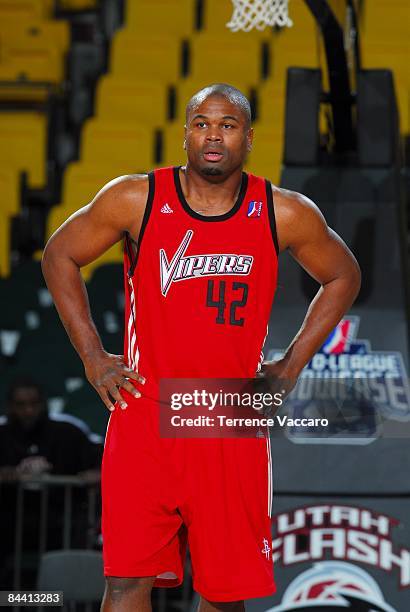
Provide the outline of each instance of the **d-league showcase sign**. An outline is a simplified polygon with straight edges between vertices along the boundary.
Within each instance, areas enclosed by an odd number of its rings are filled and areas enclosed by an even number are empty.
[[[382,434],[384,421],[389,420],[404,425],[397,430],[402,433],[407,422],[410,426],[410,391],[408,378],[401,353],[394,351],[373,351],[368,339],[356,339],[360,321],[358,316],[350,316],[343,319],[332,332],[318,352],[304,369],[295,388],[290,395],[286,403],[286,413],[296,419],[325,416],[329,421],[329,427],[315,429],[296,426],[287,427],[287,435],[294,443],[355,444],[367,444]],[[272,349],[267,356],[269,360],[276,360],[282,355],[282,351]]]

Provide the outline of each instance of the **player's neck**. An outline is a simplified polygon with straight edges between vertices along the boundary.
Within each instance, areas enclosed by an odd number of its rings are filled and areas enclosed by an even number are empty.
[[[223,214],[231,209],[236,201],[241,186],[242,176],[242,169],[239,169],[226,178],[217,182],[210,180],[215,177],[207,178],[195,172],[188,164],[185,167],[181,168],[179,174],[182,190],[185,197],[191,208],[200,214],[209,215],[218,215]]]

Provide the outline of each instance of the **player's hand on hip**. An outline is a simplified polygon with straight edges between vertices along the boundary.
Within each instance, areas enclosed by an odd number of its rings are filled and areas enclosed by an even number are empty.
[[[136,398],[142,397],[140,393],[131,381],[136,381],[144,385],[145,379],[139,373],[131,369],[125,364],[123,356],[111,354],[103,350],[90,356],[84,361],[85,373],[87,378],[90,383],[95,389],[108,409],[111,411],[115,410],[114,402],[118,402],[120,408],[125,409],[127,404],[120,392],[120,387]]]
[[[276,393],[280,394],[283,400],[290,393],[297,383],[298,373],[295,372],[289,369],[288,365],[285,360],[279,360],[275,362],[263,362],[259,376],[265,380],[270,389],[271,393]]]

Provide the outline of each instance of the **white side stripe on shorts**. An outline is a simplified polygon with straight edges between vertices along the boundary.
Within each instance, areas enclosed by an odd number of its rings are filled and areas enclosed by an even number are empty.
[[[273,486],[272,460],[271,449],[271,443],[270,439],[269,430],[268,431],[266,441],[267,446],[268,464],[268,516],[271,517],[272,515],[272,508]]]

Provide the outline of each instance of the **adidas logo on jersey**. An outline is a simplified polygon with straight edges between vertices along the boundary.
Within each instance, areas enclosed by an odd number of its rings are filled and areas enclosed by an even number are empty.
[[[172,208],[170,207],[168,203],[165,203],[160,210],[161,213],[169,214],[174,212]]]

